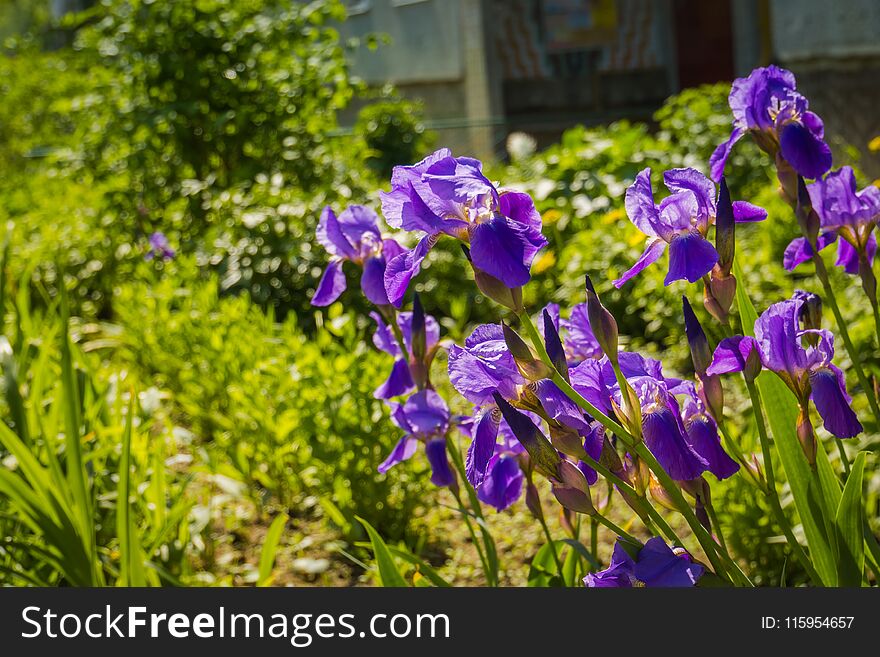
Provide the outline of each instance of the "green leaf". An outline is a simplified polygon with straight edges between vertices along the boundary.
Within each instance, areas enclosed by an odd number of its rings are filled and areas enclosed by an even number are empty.
[[[837,568],[832,545],[828,535],[826,518],[830,517],[825,501],[818,473],[811,468],[804,454],[796,433],[798,410],[797,402],[793,394],[777,376],[765,371],[757,380],[775,447],[791,488],[793,498],[805,532],[811,559],[825,585],[832,586],[837,582]],[[735,262],[735,274],[740,283],[737,287],[736,296],[744,334],[753,335],[757,313],[741,283],[746,280],[738,262]]]
[[[282,513],[275,517],[268,530],[264,540],[261,552],[259,567],[259,574],[257,586],[265,586],[269,583],[275,561],[278,545],[283,531],[289,518],[287,514]]]
[[[836,511],[835,523],[837,531],[838,563],[838,586],[856,587],[861,585],[865,560],[863,531],[865,514],[862,485],[865,460],[865,452],[860,452],[857,456],[848,477]]]
[[[135,530],[131,512],[131,455],[132,429],[134,421],[134,400],[136,396],[132,389],[129,399],[128,412],[123,433],[122,452],[120,463],[117,492],[117,534],[120,546],[120,578],[118,582],[120,586],[145,586],[146,582],[143,567],[143,557],[140,543]]]
[[[382,586],[387,587],[407,587],[406,581],[398,569],[390,552],[387,545],[376,531],[367,521],[360,517],[356,516],[356,518],[364,527],[370,539],[377,565]]]
[[[527,584],[530,587],[560,587],[565,585],[557,570],[554,560],[551,546],[555,545],[556,551],[561,551],[565,544],[563,541],[555,541],[552,543],[546,543],[540,548],[531,561]]]

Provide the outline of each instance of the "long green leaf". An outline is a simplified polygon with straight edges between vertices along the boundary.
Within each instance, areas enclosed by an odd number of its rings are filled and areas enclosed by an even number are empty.
[[[829,513],[826,506],[818,475],[810,466],[804,454],[796,433],[798,409],[795,397],[780,379],[771,373],[764,372],[757,379],[769,425],[782,466],[790,485],[795,504],[803,526],[812,561],[824,584],[832,586],[837,582],[837,569],[832,545],[827,532]],[[739,264],[735,261],[735,273],[740,283],[737,287],[736,297],[744,333],[753,335],[757,313],[742,284],[745,278]]]
[[[287,514],[282,513],[276,516],[269,528],[265,537],[261,551],[259,570],[258,586],[266,586],[270,581],[276,557],[278,545],[283,531],[289,518]]]
[[[421,574],[435,586],[443,588],[448,587],[452,585],[446,580],[429,564],[424,560],[408,551],[394,546],[386,546],[392,555],[410,563],[415,566]],[[359,547],[371,547],[370,543],[357,542],[355,545]]]
[[[862,484],[865,461],[865,452],[860,452],[855,459],[837,508],[835,523],[837,531],[838,561],[838,586],[856,587],[861,585],[865,559],[863,530],[865,513]]]
[[[65,287],[61,285],[61,321],[62,327],[61,346],[62,386],[64,395],[65,421],[66,470],[75,503],[78,510],[79,529],[87,551],[93,558],[94,568],[94,583],[98,584],[99,562],[93,527],[92,502],[89,493],[82,452],[81,439],[80,399],[74,371],[68,328],[69,317]]]
[[[355,517],[364,527],[370,539],[377,565],[382,586],[387,587],[407,587],[407,584],[403,576],[398,569],[390,552],[387,546],[376,530],[364,519],[357,516]]]

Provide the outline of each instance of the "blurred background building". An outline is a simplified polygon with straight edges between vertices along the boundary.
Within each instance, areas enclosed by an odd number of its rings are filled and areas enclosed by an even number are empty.
[[[557,138],[563,130],[577,123],[595,124],[622,118],[647,119],[666,97],[686,87],[732,79],[771,61],[792,68],[815,110],[827,117],[828,129],[862,150],[880,131],[880,120],[875,109],[880,97],[875,81],[880,70],[880,4],[875,0],[593,0],[346,0],[350,17],[341,29],[346,37],[388,34],[389,42],[376,49],[356,48],[351,59],[355,72],[373,86],[392,82],[408,96],[423,99],[432,128],[440,132],[442,142],[484,157],[499,153],[509,132],[526,131],[544,145]]]

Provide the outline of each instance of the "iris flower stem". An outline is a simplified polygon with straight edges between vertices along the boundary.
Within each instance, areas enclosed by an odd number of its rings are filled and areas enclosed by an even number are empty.
[[[594,559],[598,559],[597,555],[598,551],[598,522],[592,517],[590,521],[591,537],[591,553]],[[595,566],[591,565],[590,568],[590,572],[595,572],[596,570]]]
[[[646,497],[624,480],[584,452],[581,460],[618,487],[621,491],[625,492],[633,498],[633,502],[640,508],[636,511],[643,513],[648,516],[665,536],[669,540],[678,546],[683,547],[683,543],[663,517],[649,502]],[[657,535],[657,531],[645,523],[651,533]]]
[[[715,533],[719,544],[726,554],[730,554],[716,513],[714,507],[711,503],[705,503],[704,506],[709,516],[710,521],[715,530]]]
[[[553,539],[543,514],[537,518],[538,519],[543,531],[559,576],[561,580],[563,576],[563,568],[556,547],[554,539]]]
[[[678,487],[643,443],[635,439],[627,430],[584,399],[556,370],[549,356],[538,332],[527,312],[523,311],[518,316],[541,360],[553,372],[552,381],[574,402],[622,440],[630,450],[634,451],[643,459],[672,498],[676,506],[690,527],[717,574],[731,582],[735,581],[728,571],[740,572],[738,566],[726,555],[720,555],[716,549],[716,543],[699,521]],[[741,582],[748,586],[752,583],[743,575]]]
[[[634,537],[605,516],[597,513],[590,518],[601,524],[613,532],[622,539],[638,547],[642,546],[641,541]]]
[[[818,586],[822,586],[823,582],[803,548],[795,537],[789,521],[782,508],[777,492],[769,438],[763,414],[763,401],[759,391],[753,381],[746,381],[761,444],[767,487],[766,492],[772,509],[789,545],[795,556],[807,572],[811,580]]]
[[[719,576],[726,577],[732,582],[739,581],[739,585],[748,586],[753,586],[751,582],[742,572],[729,555],[717,552],[715,540],[698,520],[675,482],[662,467],[644,443],[639,442],[635,447],[636,453],[645,461],[660,483],[671,497],[676,506],[685,518],[703,549]]]
[[[453,463],[463,483],[467,488],[468,495],[473,511],[469,512],[464,505],[458,487],[449,487],[458,504],[460,513],[464,519],[481,562],[488,586],[498,586],[497,572],[491,567],[488,558],[489,546],[483,544],[472,524],[470,516],[471,512],[479,520],[483,519],[482,509],[475,493],[468,482],[463,459],[457,444],[451,438],[447,437],[447,444],[452,456]]]
[[[838,448],[845,477],[848,477],[850,473],[850,468],[849,459],[846,453],[844,445],[842,440],[838,436],[834,436],[835,441]]]
[[[815,267],[817,276],[822,284],[825,294],[825,300],[830,307],[835,317],[839,332],[844,342],[845,347],[850,357],[854,369],[876,420],[880,423],[880,407],[874,394],[873,388],[865,375],[861,365],[861,359],[852,341],[845,321],[839,307],[823,260],[819,252],[815,248],[812,257]]]

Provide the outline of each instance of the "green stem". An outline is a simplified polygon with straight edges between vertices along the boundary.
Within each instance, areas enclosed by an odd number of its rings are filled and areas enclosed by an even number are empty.
[[[597,552],[598,554],[598,522],[592,516],[590,520],[591,538],[591,553],[595,559],[598,559]],[[590,572],[595,572],[596,569],[594,565],[590,565]]]
[[[465,507],[461,499],[460,492],[456,489],[451,489],[454,497],[458,505],[458,509],[462,516],[469,531],[471,538],[479,557],[487,582],[487,586],[493,586],[493,580],[490,568],[479,538],[478,537],[470,519],[470,513]]]
[[[714,507],[711,503],[706,503],[704,506],[709,516],[710,521],[715,530],[715,534],[719,544],[722,549],[726,554],[730,554],[719,522]]]
[[[850,473],[850,465],[848,457],[846,453],[844,445],[842,440],[838,436],[834,436],[835,441],[837,445],[843,467],[845,477],[848,477]]]
[[[553,539],[543,514],[538,518],[543,531],[546,538],[560,579],[563,577],[563,571],[561,562],[557,552],[554,539]]]
[[[682,542],[659,512],[649,502],[646,497],[624,480],[616,475],[603,465],[591,457],[586,452],[579,458],[616,486],[623,492],[627,493],[639,507],[636,512],[645,513],[668,539],[678,546],[683,547]],[[652,535],[658,535],[656,531],[646,523],[649,531]]]
[[[825,300],[835,317],[839,333],[843,339],[845,347],[872,411],[877,421],[880,422],[880,407],[875,396],[874,391],[862,368],[860,356],[852,341],[845,321],[838,305],[834,291],[831,285],[823,259],[818,251],[814,250],[812,259],[815,265],[816,273],[822,284],[825,295]]]
[[[752,587],[751,583],[743,574],[740,578],[741,571],[728,555],[717,552],[715,541],[699,521],[692,510],[675,482],[662,467],[644,443],[640,443],[634,447],[636,452],[647,464],[687,522],[710,561],[717,574],[732,581],[734,577],[740,580],[740,584]]]
[[[461,513],[464,519],[481,562],[488,586],[498,586],[498,577],[497,568],[492,567],[489,554],[495,552],[494,546],[490,546],[486,538],[487,532],[484,527],[482,540],[478,537],[471,520],[471,513],[464,506],[458,487],[449,487],[458,504]],[[478,519],[483,520],[482,508],[467,480],[465,466],[458,447],[452,439],[447,436],[447,444],[452,457],[453,464],[467,491],[473,515]]]
[[[811,580],[818,586],[822,586],[823,582],[803,548],[797,540],[781,505],[776,488],[774,470],[769,439],[763,413],[763,402],[759,390],[753,381],[746,381],[761,444],[767,487],[766,492],[772,509],[789,545],[795,556],[807,572]]]
[[[600,514],[597,514],[590,517],[613,532],[622,539],[636,546],[641,547],[642,543],[636,538],[617,525],[606,517]]]

